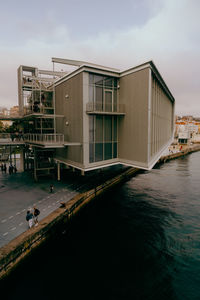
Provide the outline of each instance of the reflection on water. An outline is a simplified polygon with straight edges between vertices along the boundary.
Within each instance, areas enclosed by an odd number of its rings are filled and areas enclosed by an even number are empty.
[[[13,288],[6,291],[9,299],[23,299],[27,298],[32,299],[36,297],[40,299],[71,299],[124,299],[152,300],[163,299],[171,300],[200,299],[200,185],[199,181],[200,175],[199,165],[200,151],[181,159],[175,160],[160,166],[149,172],[144,172],[138,175],[123,185],[89,206],[73,224],[70,230],[56,236],[33,254],[16,272],[7,283]]]

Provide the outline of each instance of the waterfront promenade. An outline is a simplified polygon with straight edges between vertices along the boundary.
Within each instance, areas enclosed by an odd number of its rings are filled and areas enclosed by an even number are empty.
[[[28,209],[33,208],[34,204],[40,211],[39,220],[41,220],[51,213],[54,210],[60,206],[60,202],[64,201],[66,202],[72,198],[77,194],[80,187],[73,183],[54,182],[55,187],[54,189],[54,193],[49,192],[49,180],[43,180],[38,183],[34,183],[33,179],[25,173],[19,173],[10,175],[1,173],[0,176],[0,247],[1,247],[28,229],[28,224],[26,220],[26,213]]]
[[[120,165],[108,167],[103,170],[97,170],[89,172],[84,176],[70,170],[64,172],[61,182],[54,182],[55,186],[55,191],[52,195],[49,190],[49,186],[52,181],[47,178],[35,183],[30,175],[26,173],[9,175],[1,173],[1,193],[0,197],[1,201],[0,208],[1,213],[0,218],[1,237],[0,260],[0,278],[6,274],[25,256],[35,247],[54,233],[56,234],[57,228],[67,223],[86,205],[93,199],[119,184],[126,181],[140,171],[139,169],[127,167]],[[32,229],[28,230],[28,226],[25,220],[26,210],[34,205],[40,209],[41,213],[39,220],[39,226]],[[193,145],[188,147],[180,152],[161,157],[158,163],[162,163],[168,160],[177,158],[188,154],[200,150],[200,145]],[[59,203],[64,202],[67,204],[61,208]]]
[[[66,171],[61,181],[56,181],[49,178],[42,178],[36,183],[33,179],[30,173],[19,173],[10,175],[0,172],[0,247],[5,245],[25,231],[28,230],[28,224],[26,220],[26,213],[29,208],[33,209],[34,204],[40,210],[39,221],[42,220],[59,207],[61,202],[67,202],[79,193],[82,193],[98,185],[130,168],[120,165],[106,168],[102,171],[98,170],[86,173],[86,176],[80,176],[80,173],[69,171],[71,170]],[[177,150],[172,153],[172,151],[168,152],[158,161],[162,163],[170,160],[188,154],[188,152],[199,151],[200,149],[200,145],[193,145],[182,151]],[[54,185],[54,192],[50,193],[49,187],[52,182]]]
[[[10,175],[0,172],[0,247],[5,245],[25,231],[28,230],[28,224],[26,220],[26,213],[28,209],[33,208],[34,204],[40,211],[39,222],[60,206],[60,202],[67,202],[79,193],[81,193],[89,189],[94,187],[100,183],[127,169],[127,167],[119,165],[111,168],[105,168],[103,172],[98,171],[86,173],[86,176],[80,176],[80,173],[74,173],[70,170],[66,171],[61,181],[54,181],[50,178],[42,178],[36,183],[28,172],[20,173]],[[49,187],[52,182],[54,185],[54,192],[50,193]]]

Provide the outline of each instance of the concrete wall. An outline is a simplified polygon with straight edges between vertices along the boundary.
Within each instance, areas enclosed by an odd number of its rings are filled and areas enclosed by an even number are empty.
[[[148,97],[149,75],[149,68],[147,68],[142,70],[129,74],[120,78],[119,103],[125,104],[125,111],[126,115],[123,117],[119,117],[118,122],[118,154],[119,160],[125,163],[129,163],[141,167],[145,167],[147,163],[148,149],[147,150],[148,140]]]
[[[55,87],[55,108],[56,115],[64,115],[64,118],[58,117],[56,119],[56,132],[64,134],[65,141],[70,142],[74,142],[83,143],[83,73],[80,73]],[[82,146],[68,146],[63,149],[57,149],[56,152],[55,158],[57,157],[64,161],[68,161],[80,163],[82,164],[83,160],[83,155]]]

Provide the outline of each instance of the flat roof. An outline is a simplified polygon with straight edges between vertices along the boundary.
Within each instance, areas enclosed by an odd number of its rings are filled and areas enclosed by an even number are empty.
[[[69,65],[77,66],[78,68],[60,78],[55,81],[55,85],[57,85],[70,78],[84,71],[92,72],[120,78],[127,75],[138,71],[146,68],[150,68],[152,70],[154,75],[160,83],[163,88],[173,102],[175,101],[175,100],[167,85],[166,84],[157,68],[152,60],[146,62],[136,66],[123,71],[121,71],[118,69],[103,66],[95,64],[82,61],[71,60],[69,59],[56,58],[52,58],[52,62],[68,64]]]

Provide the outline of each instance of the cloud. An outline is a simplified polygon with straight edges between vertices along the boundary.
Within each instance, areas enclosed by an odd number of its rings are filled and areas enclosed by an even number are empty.
[[[46,15],[46,21],[40,24],[35,24],[30,21],[23,19],[19,25],[24,36],[21,43],[12,48],[9,46],[0,47],[2,61],[0,74],[1,78],[0,85],[0,105],[4,103],[5,97],[10,106],[16,104],[17,100],[16,69],[20,64],[37,66],[44,69],[48,68],[52,68],[51,57],[61,57],[94,62],[98,64],[106,65],[125,69],[152,59],[155,63],[168,86],[176,99],[176,112],[183,114],[189,113],[196,115],[200,115],[200,108],[199,104],[200,94],[200,89],[198,79],[200,76],[200,61],[199,57],[200,49],[200,25],[199,18],[200,2],[196,0],[191,1],[187,0],[172,0],[160,1],[159,5],[155,5],[155,1],[141,1],[140,8],[144,6],[148,12],[142,23],[128,22],[126,28],[118,25],[114,31],[112,26],[107,28],[102,27],[102,31],[97,30],[97,34],[90,34],[77,38],[77,35],[72,35],[72,31],[73,23],[69,28],[62,21],[55,18],[56,13],[50,10]],[[79,22],[76,17],[73,22]],[[114,12],[111,19],[115,18]],[[91,19],[95,20],[95,14]],[[78,23],[79,28],[82,24]]]

